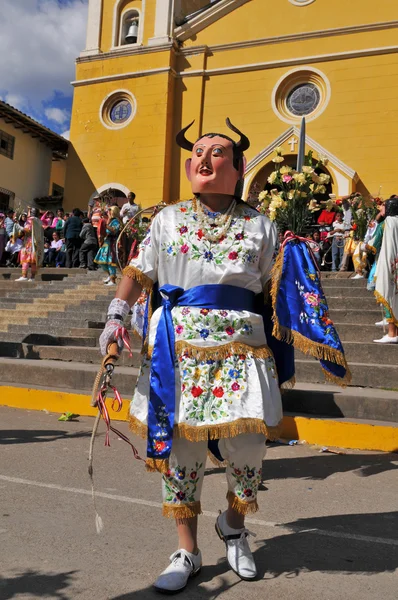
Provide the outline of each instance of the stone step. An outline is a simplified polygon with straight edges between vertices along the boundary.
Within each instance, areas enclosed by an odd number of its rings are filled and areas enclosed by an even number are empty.
[[[376,389],[366,389],[359,387],[350,387],[343,389],[336,386],[324,384],[297,383],[293,390],[286,390],[282,396],[284,411],[296,414],[307,414],[331,417],[365,419],[398,423],[398,392]]]
[[[351,341],[356,342],[366,342],[371,343],[373,339],[377,339],[384,335],[383,328],[376,327],[374,324],[376,321],[371,325],[352,323],[347,323],[333,322],[337,330],[341,340],[344,344]],[[378,316],[378,321],[382,320],[380,313]]]
[[[346,357],[348,363],[360,363],[371,364],[373,361],[383,365],[390,365],[394,366],[398,365],[398,344],[390,345],[378,345],[374,343],[368,343],[347,341],[343,344]],[[297,360],[307,360],[309,359],[308,355],[305,355],[298,351],[295,354]],[[378,333],[376,330],[375,335],[375,339],[377,339]],[[383,334],[379,332],[379,336],[380,338]]]
[[[334,308],[330,310],[330,317],[334,322],[345,323],[354,323],[364,325],[374,325],[375,322],[380,321],[382,317],[381,311],[375,303],[375,310],[363,310],[359,307],[355,309],[354,308],[350,309],[343,308]]]
[[[370,295],[370,296],[363,294],[362,296],[356,295],[358,296],[334,297],[336,296],[326,295],[329,310],[338,309],[353,309],[357,311],[368,310],[380,310],[378,305],[374,296]]]
[[[1,357],[0,362],[0,380],[2,385],[18,385],[22,378],[24,384],[33,387],[42,386],[44,382],[51,383],[52,388],[78,391],[83,390],[90,394],[100,365],[71,362],[62,362],[51,360],[14,359]],[[138,373],[138,368],[121,366],[116,369],[112,382],[126,399],[132,397]]]
[[[362,288],[366,289],[367,280],[365,279],[360,280],[335,278],[324,278],[322,275],[321,279],[322,287],[325,288],[340,288],[344,289],[353,288]]]
[[[398,390],[398,365],[387,365],[374,363],[366,363],[350,362],[349,365],[352,375],[352,381],[351,385],[360,387],[373,388],[380,388],[392,390]],[[296,359],[295,363],[296,367],[296,378],[298,382],[313,383],[318,384],[325,383],[325,376],[319,364],[315,359],[307,358],[306,360],[300,359]]]
[[[92,272],[78,268],[56,268],[47,267],[39,269],[37,277],[43,276],[43,274],[48,275],[57,275],[61,274],[66,277],[76,275],[81,275],[82,271],[88,275],[93,274],[98,272]],[[0,278],[9,279],[13,279],[17,278],[21,276],[21,268],[14,268],[0,267]]]
[[[339,298],[347,298],[354,297],[363,299],[364,298],[372,298],[375,303],[375,298],[373,292],[367,291],[366,287],[362,288],[357,287],[327,287],[323,286],[323,290],[328,301],[330,297]]]
[[[26,333],[26,331],[22,333],[17,333],[7,334],[7,341],[0,341],[0,356],[6,356],[14,358],[19,358],[21,351],[21,344],[34,345],[42,345],[59,347],[68,346],[90,347],[98,349],[99,344],[97,338],[93,337],[78,337],[57,335],[49,333],[38,332],[34,333]]]
[[[85,327],[90,328],[103,328],[103,323],[99,323],[95,321],[90,321],[82,319],[71,319],[70,315],[66,315],[65,319],[61,320],[41,319],[31,319],[28,325],[24,324],[9,324],[8,326],[0,324],[0,335],[4,338],[4,331],[10,334],[14,335],[16,334],[45,333],[56,336],[68,334],[71,326],[75,325],[76,328],[81,328]]]
[[[0,356],[22,359],[47,360],[69,362],[88,363],[100,366],[102,358],[98,347],[89,347],[77,345],[73,346],[41,345],[28,343],[10,344],[5,348],[5,343],[0,342]],[[133,349],[132,358],[127,351],[122,352],[118,364],[122,366],[128,366],[139,367],[141,362],[141,354],[139,350]]]

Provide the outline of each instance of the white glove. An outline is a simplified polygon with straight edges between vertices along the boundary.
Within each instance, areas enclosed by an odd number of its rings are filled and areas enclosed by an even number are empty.
[[[120,353],[123,350],[124,344],[122,337],[116,335],[117,330],[124,327],[123,323],[130,310],[129,304],[125,301],[115,297],[111,302],[108,309],[106,325],[99,339],[101,353],[104,357],[108,353],[107,349],[111,343],[116,342]]]

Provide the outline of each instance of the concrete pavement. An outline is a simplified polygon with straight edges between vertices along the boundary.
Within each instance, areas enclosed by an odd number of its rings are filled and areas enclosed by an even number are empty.
[[[160,516],[160,475],[146,473],[125,443],[112,436],[110,449],[104,447],[103,425],[95,447],[95,469],[98,509],[106,526],[101,535],[96,535],[87,472],[88,445],[93,418],[81,417],[78,422],[58,422],[56,414],[2,407],[0,411],[1,426],[0,497],[0,596],[1,600],[46,598],[66,600],[145,600],[159,597],[151,588],[152,581],[168,563],[168,556],[176,549],[173,523]],[[223,546],[214,532],[215,515],[225,504],[226,483],[222,471],[210,465],[205,477],[202,504],[204,512],[200,524],[200,545],[205,558],[203,571],[190,585],[184,597],[205,600],[221,597],[230,600],[253,597],[276,600],[377,600],[397,600],[398,538],[398,454],[347,451],[345,455],[320,453],[318,448],[306,446],[269,445],[263,471],[264,483],[259,496],[260,511],[247,521],[248,528],[258,534],[252,543],[261,577],[254,583],[241,582],[226,566]],[[127,424],[119,422],[117,426],[127,433]],[[144,443],[137,441],[138,449],[144,453]]]

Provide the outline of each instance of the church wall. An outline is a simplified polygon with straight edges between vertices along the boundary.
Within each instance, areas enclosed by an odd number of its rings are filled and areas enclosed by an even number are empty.
[[[231,12],[222,19],[207,27],[185,42],[185,46],[194,46],[202,44],[215,45],[292,34],[303,32],[337,28],[392,21],[398,19],[398,4],[393,0],[382,0],[367,2],[363,0],[334,0],[325,4],[325,0],[316,0],[311,4],[303,6],[297,6],[286,0],[273,1],[269,0],[253,0]],[[339,41],[335,40],[338,48]]]

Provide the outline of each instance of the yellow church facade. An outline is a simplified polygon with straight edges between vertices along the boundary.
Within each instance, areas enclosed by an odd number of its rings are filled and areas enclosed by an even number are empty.
[[[321,0],[168,0],[89,0],[89,10],[86,48],[77,60],[64,207],[68,210],[76,206],[85,207],[91,196],[113,189],[120,197],[133,190],[142,207],[189,197],[191,189],[185,177],[184,161],[189,156],[175,145],[175,136],[179,129],[195,119],[189,138],[195,139],[205,132],[227,132],[225,121],[226,116],[250,138],[251,146],[247,153],[244,197],[264,186],[273,165],[271,161],[275,147],[282,146],[288,160],[295,161],[301,118],[306,116],[307,150],[313,150],[314,157],[327,156],[332,192],[339,196],[358,191],[387,197],[398,190],[398,3],[394,0],[335,0],[328,2]]]

